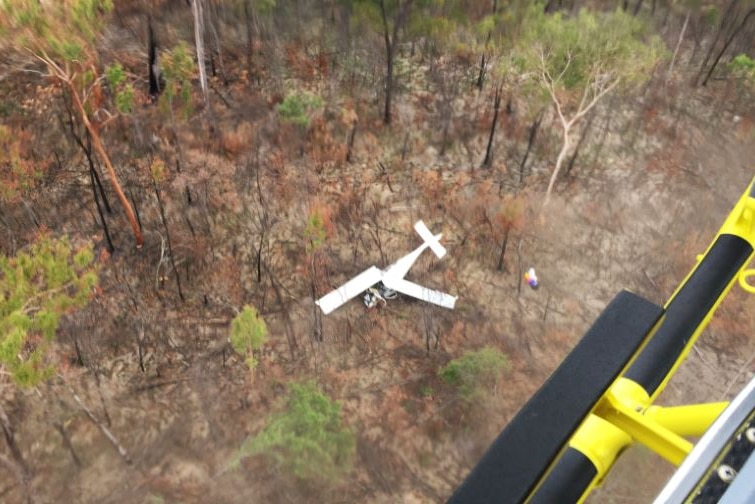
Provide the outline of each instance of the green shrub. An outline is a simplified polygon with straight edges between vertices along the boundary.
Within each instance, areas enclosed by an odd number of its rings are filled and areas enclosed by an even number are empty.
[[[462,398],[468,401],[474,400],[484,393],[486,389],[494,385],[498,380],[503,372],[509,369],[510,365],[507,356],[499,350],[491,347],[487,347],[477,351],[468,351],[462,356],[451,361],[439,371],[439,376],[444,382],[457,388]]]
[[[165,80],[165,87],[160,100],[161,108],[167,113],[175,99],[180,103],[184,118],[188,119],[193,114],[191,78],[196,67],[190,50],[185,42],[182,41],[161,56],[162,69]]]
[[[739,54],[730,61],[727,66],[731,72],[733,72],[736,77],[740,77],[744,80],[755,80],[755,60],[751,59],[745,54]]]
[[[55,371],[49,354],[61,316],[73,309],[84,306],[89,300],[98,280],[91,246],[74,252],[67,238],[55,239],[44,236],[27,251],[20,252],[13,258],[0,254],[0,373],[9,376],[18,386],[27,387],[34,386],[51,376]]]
[[[307,225],[304,231],[304,234],[307,240],[307,246],[308,250],[313,251],[318,249],[324,245],[327,235],[327,231],[325,225],[325,219],[321,210],[317,206],[310,211],[308,216]]]
[[[231,327],[230,342],[235,351],[240,355],[246,358],[246,362],[250,369],[255,369],[257,362],[252,353],[261,349],[267,339],[267,326],[254,307],[246,305],[238,315],[232,320]]]
[[[266,426],[260,434],[244,443],[239,452],[239,459],[259,454],[272,458],[287,472],[302,480],[313,481],[334,481],[351,470],[355,452],[355,438],[350,429],[343,425],[341,418],[341,406],[318,390],[317,385],[311,382],[290,384],[286,409],[271,416]]]
[[[278,106],[277,110],[283,120],[290,122],[304,128],[308,127],[310,119],[310,113],[323,105],[323,101],[320,97],[308,92],[296,92],[288,95]]]
[[[134,103],[134,89],[131,83],[127,82],[127,76],[123,66],[119,63],[115,63],[105,69],[105,75],[112,94],[113,94],[116,107],[118,111],[124,114],[128,114],[132,111]]]

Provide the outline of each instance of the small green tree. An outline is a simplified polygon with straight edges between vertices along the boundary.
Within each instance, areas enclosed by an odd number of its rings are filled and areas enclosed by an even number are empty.
[[[260,350],[266,341],[268,332],[266,324],[257,311],[253,306],[246,305],[238,315],[233,320],[231,324],[230,342],[235,351],[240,355],[244,357],[247,364],[251,371],[256,367],[257,363],[253,353]]]
[[[67,238],[57,239],[43,237],[27,251],[21,252],[14,257],[0,256],[0,370],[9,375],[17,385],[25,387],[33,386],[50,376],[55,371],[48,356],[61,316],[71,310],[86,304],[97,282],[97,273],[93,263],[94,257],[91,247],[85,247],[74,252]]]
[[[288,408],[271,416],[265,428],[255,437],[244,443],[240,450],[238,459],[261,454],[268,456],[277,462],[285,471],[302,480],[326,482],[334,481],[343,476],[351,470],[355,453],[355,438],[353,432],[343,424],[341,417],[341,406],[320,391],[315,383],[310,382],[289,384]]]
[[[663,50],[661,41],[656,37],[647,36],[647,27],[642,20],[620,10],[604,13],[581,9],[577,15],[566,17],[559,13],[551,15],[542,14],[531,18],[521,40],[518,63],[535,78],[539,88],[553,103],[562,131],[562,145],[546,191],[546,202],[551,193],[564,161],[573,147],[575,127],[588,112],[607,94],[619,86],[627,88],[638,85],[648,79]]]
[[[475,401],[485,394],[487,389],[495,385],[504,371],[508,370],[510,366],[508,357],[498,349],[489,346],[477,351],[469,351],[460,357],[451,361],[439,371],[439,376],[444,382],[457,388],[462,399],[467,402]]]
[[[165,86],[164,91],[161,96],[161,110],[168,111],[173,122],[172,107],[176,100],[180,105],[184,116],[187,120],[193,112],[192,101],[192,94],[191,79],[195,66],[188,47],[182,40],[173,48],[161,57]]]
[[[293,92],[286,96],[284,100],[277,106],[277,110],[281,118],[285,121],[292,123],[305,130],[309,125],[311,112],[323,106],[323,100],[318,96],[308,92]]]
[[[323,211],[319,205],[314,205],[310,210],[307,220],[307,224],[304,231],[304,235],[307,240],[307,250],[311,252],[317,252],[324,244],[328,234],[325,221],[325,216],[323,215]]]
[[[752,59],[745,54],[739,54],[731,60],[727,66],[734,78],[741,82],[742,87],[749,87],[755,89],[755,60]]]
[[[127,74],[120,63],[115,63],[105,69],[105,75],[112,94],[116,109],[122,114],[128,114],[132,112],[134,105],[134,95],[135,91],[132,83],[128,81]]]

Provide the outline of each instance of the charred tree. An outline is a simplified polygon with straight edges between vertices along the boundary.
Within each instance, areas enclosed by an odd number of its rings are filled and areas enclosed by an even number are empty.
[[[400,1],[397,7],[392,29],[389,25],[386,4],[385,0],[380,0],[380,8],[385,46],[386,62],[385,99],[383,121],[386,125],[390,124],[392,119],[391,110],[394,87],[394,63],[396,48],[399,43],[399,33],[409,14],[413,0],[408,0]]]
[[[357,125],[358,121],[354,120],[351,131],[350,131],[347,145],[346,162],[351,163],[353,159],[353,148],[355,140],[357,129]]]
[[[215,13],[213,9],[213,4],[211,3],[208,9],[208,20],[207,18],[210,33],[214,44],[214,54],[211,54],[212,73],[216,77],[218,69],[223,83],[226,87],[229,83],[228,77],[225,70],[225,66],[223,61],[222,46],[220,35],[213,17]],[[217,66],[214,62],[217,57]]]
[[[129,191],[129,197],[132,205],[134,209],[135,214],[140,230],[142,227],[142,225],[138,208],[133,192],[130,188]]]
[[[107,242],[108,252],[113,253],[115,249],[107,222],[102,207],[103,205],[108,215],[113,213],[102,183],[99,172],[95,164],[92,152],[91,135],[86,129],[87,143],[84,144],[74,125],[73,118],[73,112],[67,102],[66,106],[69,116],[68,126],[71,134],[76,143],[82,150],[88,162],[90,181],[94,200]],[[62,122],[62,117],[58,119]],[[78,355],[78,346],[76,349]]]
[[[108,214],[112,214],[113,211],[102,183],[99,171],[95,163],[92,148],[91,136],[88,130],[85,131],[87,141],[86,145],[75,128],[74,119],[73,111],[68,101],[64,100],[64,104],[68,114],[68,120],[67,124],[69,132],[77,145],[81,148],[87,159],[88,164],[93,174],[103,204]],[[61,125],[64,129],[65,127],[62,117],[58,116]]]
[[[114,252],[115,248],[112,241],[107,222],[102,210],[98,195],[97,190],[95,183],[95,173],[94,167],[90,164],[90,178],[93,195],[95,203],[102,225],[108,246],[108,250],[111,254]],[[77,350],[78,353],[78,347]]]
[[[543,118],[545,110],[543,109],[539,113],[529,129],[528,144],[525,154],[520,164],[519,171],[519,185],[523,184],[524,173],[525,167],[535,142],[539,128]]]
[[[731,21],[733,22],[732,18],[734,10],[739,0],[730,0],[726,10],[721,18],[719,25],[714,38],[709,48],[697,74],[694,81],[695,85],[699,85],[701,77],[710,60],[721,37],[728,27]]]
[[[510,227],[506,227],[504,233],[502,241],[501,246],[500,252],[496,269],[499,271],[503,271],[505,267],[504,258],[505,260],[505,253],[506,253],[509,236],[510,231]]]
[[[500,83],[496,89],[494,100],[494,112],[492,125],[486,150],[486,154],[483,162],[481,166],[484,167],[488,167],[491,165],[493,156],[493,146],[495,133],[499,116],[502,90],[502,86]]]
[[[562,5],[562,0],[548,0],[545,5],[544,8],[544,13],[548,14],[557,10],[561,9]]]
[[[642,5],[644,1],[645,0],[637,0],[633,12],[633,16],[637,16]]]
[[[486,73],[486,56],[484,52],[481,56],[481,59],[478,73],[478,77],[476,82],[476,86],[480,92],[482,89],[484,84],[484,80]]]
[[[153,28],[151,16],[148,16],[148,67],[149,79],[149,94],[153,102],[156,101],[162,91],[163,87],[161,72],[159,64],[156,39]]]
[[[15,472],[18,479],[22,481],[28,494],[30,487],[32,473],[24,458],[16,440],[9,418],[0,403],[0,426],[9,449],[13,458],[13,462],[7,459],[3,456],[1,460],[4,462],[7,460],[6,465]]]
[[[161,218],[166,234],[166,238],[168,249],[168,254],[170,261],[172,270],[173,270],[177,286],[178,293],[181,301],[186,301],[183,293],[179,274],[175,262],[169,230],[161,197],[157,181],[153,179],[153,186],[157,200]]]
[[[731,33],[727,38],[722,48],[717,54],[704,79],[701,84],[702,86],[706,86],[708,81],[719,62],[726,51],[737,36],[744,28],[751,17],[755,15],[755,8],[752,8],[745,16],[741,22]]]

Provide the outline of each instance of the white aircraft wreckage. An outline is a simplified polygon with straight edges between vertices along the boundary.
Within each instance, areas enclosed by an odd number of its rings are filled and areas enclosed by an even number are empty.
[[[315,302],[322,310],[327,315],[350,300],[364,292],[364,303],[369,309],[381,301],[385,303],[387,299],[395,298],[398,292],[452,310],[458,297],[435,290],[430,289],[404,279],[409,270],[425,249],[430,248],[438,258],[444,257],[447,251],[440,243],[441,234],[433,235],[422,220],[416,222],[414,228],[423,240],[423,244],[383,270],[373,266],[364,271],[338,288],[323,296]]]

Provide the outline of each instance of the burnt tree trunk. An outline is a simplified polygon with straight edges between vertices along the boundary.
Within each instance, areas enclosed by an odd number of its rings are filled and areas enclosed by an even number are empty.
[[[216,55],[211,55],[211,60],[213,68],[213,76],[216,76],[215,60],[215,56],[217,57],[217,69],[218,69],[223,82],[224,86],[228,86],[229,82],[225,69],[222,51],[222,45],[219,32],[216,27],[215,21],[213,18],[216,14],[213,9],[213,5],[211,2],[208,7],[208,19],[209,30],[214,43],[214,51]]]
[[[489,61],[487,60],[485,52],[482,52],[481,58],[477,81],[476,82],[476,86],[480,92],[483,87],[485,77],[487,73],[487,64]],[[492,36],[492,32],[488,32],[486,40],[486,49],[490,41]]]
[[[395,37],[392,41],[390,38],[385,9],[384,2],[381,0],[381,8],[384,26],[384,38],[386,54],[386,72],[384,109],[383,120],[386,125],[390,124],[392,119],[391,114],[391,107],[393,88],[393,65]]]
[[[20,471],[22,479],[27,487],[31,476],[31,472],[16,441],[14,433],[8,417],[1,404],[0,406],[0,427],[2,430],[8,447],[14,460]]]
[[[519,185],[521,186],[523,182],[525,166],[536,140],[537,134],[544,115],[544,109],[539,113],[529,129],[528,144],[525,154],[520,164],[519,171]]]
[[[74,124],[74,120],[73,111],[68,102],[64,99],[64,104],[68,113],[68,128],[74,140],[84,153],[94,177],[98,189],[103,203],[108,214],[112,214],[113,212],[101,181],[100,175],[93,158],[92,153],[92,149],[91,136],[88,130],[84,130],[86,135],[87,141],[86,146],[81,137],[76,131]],[[59,117],[62,126],[64,124],[63,119]]]
[[[353,123],[351,131],[350,130],[347,146],[346,162],[351,163],[353,159],[353,148],[357,129],[357,125],[358,121],[355,120]]]
[[[157,100],[162,90],[161,73],[158,57],[156,39],[153,28],[151,16],[148,16],[148,57],[149,95],[153,101]]]
[[[256,261],[257,283],[261,283],[262,279],[262,273],[263,257],[262,259],[263,248],[266,243],[267,234],[270,227],[270,222],[266,204],[261,186],[259,162],[255,171],[256,186],[260,209],[258,220],[259,222],[260,235],[256,253]]]
[[[78,136],[74,134],[75,137],[81,148],[83,149],[89,165],[91,173],[94,179],[104,206],[109,215],[113,213],[113,212],[102,183],[99,171],[96,166],[93,159],[92,154],[91,136],[88,131],[86,132],[87,138],[87,145],[85,147]]]
[[[385,0],[380,0],[380,10],[381,14],[386,55],[385,105],[383,119],[384,124],[390,125],[392,119],[391,108],[394,89],[394,61],[396,48],[399,42],[399,32],[405,22],[412,4],[413,0],[399,1],[393,25],[392,34],[389,25],[386,9]]]
[[[108,246],[108,251],[112,254],[115,249],[112,241],[107,222],[102,210],[99,199],[95,182],[95,173],[94,167],[90,164],[90,178],[93,195],[95,203],[102,225],[105,235]],[[78,344],[77,347],[77,354],[78,352]]]
[[[476,83],[476,87],[481,91],[483,87],[486,70],[486,56],[484,52],[481,57],[479,69],[478,76]]]
[[[313,328],[313,336],[314,340],[321,343],[324,339],[322,319],[322,312],[318,306],[314,303],[312,303],[313,317],[314,321]],[[317,252],[313,252],[310,262],[310,283],[312,299],[314,300],[318,299],[316,282],[317,276],[317,263],[318,261]]]
[[[185,298],[183,293],[179,274],[177,268],[176,268],[169,230],[165,216],[164,207],[161,198],[159,188],[157,182],[153,179],[153,185],[157,200],[162,222],[166,232],[166,239],[168,247],[168,254],[174,274],[180,299],[185,302]]]
[[[107,153],[96,128],[91,122],[87,110],[78,94],[74,84],[70,76],[58,75],[59,79],[68,87],[69,93],[84,125],[90,135],[94,149],[107,169],[111,184],[123,207],[126,214],[134,235],[137,249],[141,249],[143,242],[143,238],[141,229],[137,222],[131,205],[125,195],[121,186],[116,172]]]
[[[726,28],[733,10],[739,0],[731,0],[728,5],[726,10],[720,22],[714,38],[709,48],[698,72],[695,78],[695,85],[698,85],[701,77],[710,60],[721,37]]]
[[[499,115],[502,90],[502,85],[499,85],[496,90],[494,100],[494,112],[489,139],[486,150],[486,154],[481,167],[488,167],[491,165],[493,156],[493,145],[495,133]]]
[[[139,227],[142,228],[142,222],[141,224],[140,214],[132,191],[129,188],[129,198],[134,209],[135,214]]]
[[[62,438],[63,444],[71,455],[73,461],[77,468],[81,468],[82,464],[80,459],[75,451],[69,436],[63,424],[59,422],[54,422],[53,425],[60,434]]]
[[[559,1],[552,0],[548,0],[544,8],[544,13],[548,13],[552,12],[561,8],[563,0],[557,0]]]
[[[247,39],[247,70],[250,79],[253,72],[253,38],[252,23],[249,8],[249,0],[244,2],[244,9],[245,23]]]
[[[742,21],[726,40],[723,46],[716,56],[701,85],[705,87],[713,72],[724,54],[738,34],[743,30],[749,20],[755,13],[755,9],[751,9],[745,16]]]
[[[447,115],[444,121],[441,140],[441,147],[439,153],[439,157],[445,156],[448,145],[449,130],[450,128],[452,111],[446,111]]]
[[[510,229],[508,226],[505,230],[501,246],[498,262],[496,267],[497,271],[502,271],[505,267],[504,261],[509,237]]]

